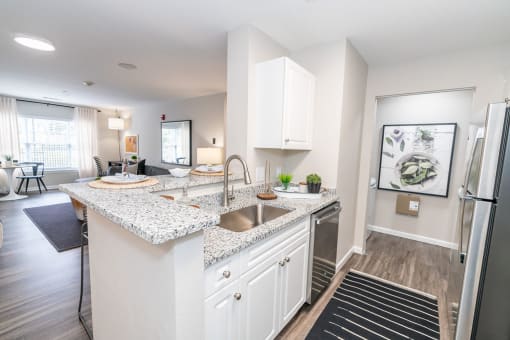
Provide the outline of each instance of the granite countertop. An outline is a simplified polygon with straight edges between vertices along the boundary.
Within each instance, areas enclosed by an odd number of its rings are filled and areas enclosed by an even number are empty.
[[[137,189],[94,189],[83,183],[61,184],[59,189],[84,204],[89,208],[152,244],[160,244],[204,229],[204,266],[207,267],[250,246],[270,236],[339,199],[334,190],[328,190],[318,199],[296,199],[280,198],[270,201],[259,200],[255,195],[262,190],[262,185],[253,185],[235,191],[235,199],[228,208],[222,206],[222,189],[218,188],[218,192],[211,194],[193,197],[185,203],[181,200],[171,201],[160,197],[157,192],[181,188],[187,185],[192,187],[223,182],[223,177],[188,176],[183,178],[169,176],[156,176],[161,183],[154,186]],[[289,213],[244,232],[234,232],[217,226],[221,214],[258,203],[291,209]],[[190,206],[190,204],[199,205],[200,209]],[[240,178],[231,176],[232,181]]]
[[[289,213],[247,231],[241,232],[235,232],[216,226],[211,227],[204,230],[204,266],[207,267],[244,249],[262,240],[300,220],[314,212],[323,208],[334,202],[339,200],[335,190],[329,190],[317,199],[299,199],[277,198],[276,200],[264,201],[257,198],[256,195],[262,188],[261,186],[254,186],[241,189],[235,192],[235,199],[228,208],[221,205],[222,197],[221,193],[199,196],[192,199],[192,203],[200,206],[201,210],[208,211],[212,213],[221,214],[226,212],[236,210],[248,206],[260,203],[290,209],[292,209]]]
[[[177,178],[170,175],[164,175],[155,177],[161,182],[159,184],[149,187],[137,189],[99,189],[91,188],[85,183],[61,184],[59,189],[93,210],[136,235],[153,244],[160,244],[170,240],[176,239],[206,228],[211,227],[219,223],[219,213],[199,209],[165,199],[154,193],[161,191],[182,188],[187,184],[189,188],[204,185],[223,182],[223,176],[196,176],[192,175],[182,178]],[[230,176],[231,180],[236,180],[239,176]]]

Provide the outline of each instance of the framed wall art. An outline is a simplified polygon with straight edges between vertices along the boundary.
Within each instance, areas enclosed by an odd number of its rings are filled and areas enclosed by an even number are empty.
[[[415,124],[383,125],[382,132],[379,171],[378,189],[444,197],[448,197],[449,186],[457,125],[456,123],[439,123],[437,124]]]
[[[138,136],[136,135],[128,135],[126,136],[125,137],[125,152],[131,154],[138,154]]]

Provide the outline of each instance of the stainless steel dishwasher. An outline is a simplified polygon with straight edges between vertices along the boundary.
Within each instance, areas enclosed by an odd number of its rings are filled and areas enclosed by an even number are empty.
[[[328,206],[311,215],[311,229],[309,253],[308,293],[307,298],[307,303],[312,304],[318,299],[320,295],[329,285],[336,271],[338,233],[339,221],[339,214],[341,210],[341,206],[338,201]]]

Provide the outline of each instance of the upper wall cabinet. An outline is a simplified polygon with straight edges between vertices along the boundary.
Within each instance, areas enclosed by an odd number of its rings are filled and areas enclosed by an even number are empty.
[[[312,150],[312,145],[315,77],[309,72],[286,56],[257,64],[256,69],[256,148],[290,149],[295,150]]]

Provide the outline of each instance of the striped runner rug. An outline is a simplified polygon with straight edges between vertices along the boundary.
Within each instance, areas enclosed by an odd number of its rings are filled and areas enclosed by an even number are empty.
[[[325,309],[321,314],[306,339],[310,340],[325,339],[426,339],[440,339],[437,299],[430,295],[406,288],[401,286],[357,271],[351,270],[346,276]]]

